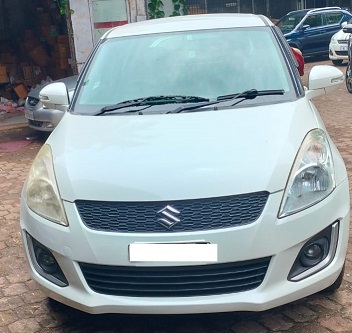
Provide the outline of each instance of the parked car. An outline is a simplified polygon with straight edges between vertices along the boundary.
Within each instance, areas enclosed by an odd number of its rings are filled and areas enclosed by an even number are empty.
[[[345,79],[346,87],[349,93],[352,93],[352,67],[351,69],[352,63],[352,43],[351,39],[352,29],[352,23],[345,25],[343,29],[344,33],[346,33],[349,37],[347,46],[348,50],[348,62],[346,68],[346,72]]]
[[[352,17],[352,14],[346,10],[339,7],[325,7],[323,8],[299,10],[290,12],[281,18],[276,24],[282,31],[290,46],[297,48],[301,51],[304,57],[313,56],[328,56],[329,52],[329,44],[332,36],[342,28],[342,24],[349,21]]]
[[[304,58],[301,51],[298,49],[291,47],[291,49],[295,58],[297,62],[297,66],[299,74],[302,76],[304,75],[304,67],[305,63]]]
[[[42,84],[38,85],[34,88],[30,90],[26,99],[24,113],[25,111],[25,116],[28,120],[28,126],[36,130],[40,131],[51,132],[57,125],[61,119],[68,105],[63,106],[59,106],[60,109],[54,108],[45,108],[41,102],[40,103],[39,94],[43,87],[50,83],[49,81]],[[67,86],[68,92],[70,99],[72,98],[76,84],[78,75],[71,76],[53,82],[63,82]]]
[[[348,33],[344,33],[343,28],[340,30],[332,36],[329,46],[329,57],[333,64],[338,66],[342,65],[343,61],[348,61],[348,42],[350,34]],[[352,19],[348,22],[343,22],[342,27],[346,26],[348,24],[352,23]]]
[[[344,81],[344,74],[335,66],[321,65],[311,68],[306,88],[302,83],[292,51],[279,29],[266,16],[250,14],[204,14],[154,19],[113,28],[103,36],[82,69],[74,96],[67,111],[34,160],[22,191],[20,221],[24,248],[32,277],[50,298],[89,313],[124,313],[169,314],[241,311],[261,311],[284,304],[323,290],[334,290],[341,285],[348,243],[350,203],[348,178],[344,162],[321,120],[312,98],[338,89]],[[69,103],[66,84],[59,82],[45,86],[40,93],[42,103],[48,107]]]

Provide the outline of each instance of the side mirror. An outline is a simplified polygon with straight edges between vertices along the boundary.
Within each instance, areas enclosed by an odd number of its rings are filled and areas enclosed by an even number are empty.
[[[348,33],[352,33],[352,24],[345,24],[347,25],[343,26],[343,32]]]
[[[328,93],[338,90],[339,86],[344,82],[344,76],[343,72],[339,69],[333,66],[327,65],[315,65],[311,70],[309,74],[308,81],[308,85],[307,89],[306,94],[310,99],[317,96]]]
[[[66,111],[69,105],[69,95],[65,83],[61,82],[57,82],[55,83],[51,83],[47,85],[40,91],[39,96],[40,101],[43,103],[44,107],[51,109],[61,110],[62,111]]]

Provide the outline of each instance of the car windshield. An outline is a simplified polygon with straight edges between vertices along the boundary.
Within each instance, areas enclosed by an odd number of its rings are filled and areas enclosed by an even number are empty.
[[[292,90],[292,83],[284,60],[271,28],[252,28],[236,29],[205,30],[143,35],[114,38],[108,39],[101,43],[85,71],[73,102],[71,112],[83,114],[97,114],[101,108],[127,101],[152,97],[155,104],[165,103],[165,108],[176,108],[169,104],[175,102],[193,103],[205,100],[215,100],[220,96],[238,93],[248,90],[255,89],[259,91],[266,90],[283,90],[285,94],[268,96],[261,96],[255,99],[249,99],[243,102],[251,104],[278,101],[287,100],[291,96],[284,96]],[[177,99],[156,98],[163,96],[182,96]]]
[[[283,33],[287,33],[292,31],[301,21],[304,17],[305,16],[305,12],[300,12],[296,13],[291,13],[287,15],[286,15],[279,20],[276,25],[278,26]]]

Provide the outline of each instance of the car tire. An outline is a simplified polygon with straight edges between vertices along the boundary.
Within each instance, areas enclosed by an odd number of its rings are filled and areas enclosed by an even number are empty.
[[[344,264],[342,269],[338,277],[334,283],[328,287],[323,290],[324,292],[328,293],[332,293],[339,289],[343,281],[343,279],[345,268],[345,264]]]
[[[349,93],[352,93],[352,73],[350,63],[348,63],[346,69],[346,73],[345,77],[346,87]]]
[[[343,60],[332,60],[332,63],[336,66],[341,66],[343,62]]]

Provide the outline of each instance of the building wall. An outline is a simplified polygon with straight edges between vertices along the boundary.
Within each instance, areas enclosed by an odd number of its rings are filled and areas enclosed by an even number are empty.
[[[290,11],[298,9],[298,1],[292,0],[286,1],[270,0],[269,8],[269,12],[267,16],[273,19],[278,19]]]
[[[191,14],[211,13],[228,12],[234,12],[249,13],[262,14],[272,19],[278,19],[290,11],[307,8],[315,8],[329,6],[338,6],[344,8],[352,9],[352,0],[285,0],[287,1],[279,0],[186,0],[187,7],[188,7]],[[164,5],[168,7],[171,0],[164,0]]]
[[[71,16],[74,46],[74,50],[76,57],[78,71],[79,71],[98,39],[106,29],[102,29],[98,32],[95,28],[95,19],[104,20],[104,18],[96,14],[96,10],[93,6],[102,5],[105,9],[105,16],[114,22],[119,22],[130,23],[148,19],[147,8],[148,0],[70,0],[70,8],[74,11]],[[323,6],[336,6],[352,8],[352,0],[247,0],[185,0],[189,10],[189,14],[213,13],[222,12],[250,12],[265,15],[274,20],[278,19],[288,12],[300,8],[309,8]],[[165,16],[169,16],[172,12],[173,8],[172,0],[163,0]],[[114,10],[109,13],[109,8]],[[6,0],[9,1],[20,1],[18,0]],[[117,18],[110,18],[115,15]]]
[[[90,6],[90,0],[75,0],[70,2],[70,9],[74,12],[71,16],[72,27],[74,44],[75,54],[77,65],[78,71],[79,71],[94,46],[93,26],[91,17]]]
[[[289,11],[297,9],[298,0],[288,0],[284,1],[278,0],[186,0],[186,4],[188,9],[189,14],[216,13],[249,13],[262,14],[272,19],[276,18],[278,19]],[[167,16],[168,9],[172,4],[172,0],[163,0],[165,16]]]
[[[121,25],[146,19],[146,5],[145,0],[70,0],[70,8],[72,11],[71,19],[74,43],[74,49],[78,72],[79,72],[91,51],[102,35],[109,29],[115,26]]]
[[[126,0],[127,6],[127,7],[128,22],[135,22],[142,21],[147,19],[147,2],[144,0]]]

